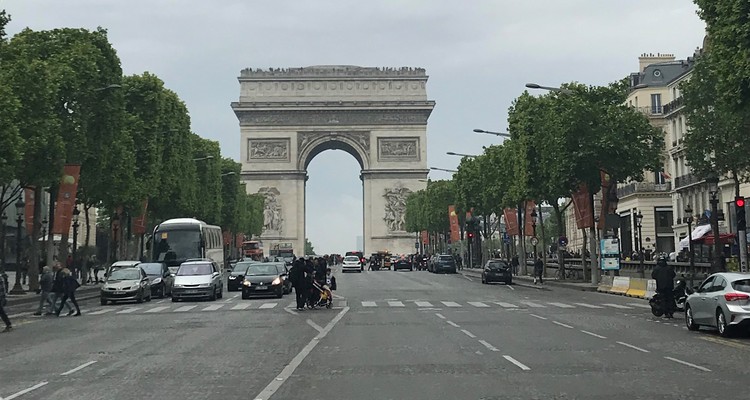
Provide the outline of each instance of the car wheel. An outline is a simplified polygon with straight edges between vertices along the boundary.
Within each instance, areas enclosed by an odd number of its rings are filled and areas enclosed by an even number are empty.
[[[211,301],[215,301],[217,298],[216,288],[215,287],[211,289],[213,290],[212,291],[210,297],[209,295],[209,300]]]
[[[136,302],[140,304],[141,302],[142,304],[144,300],[144,296],[143,291],[141,291],[136,299]]]
[[[247,295],[243,292],[241,296],[241,299],[245,300],[249,299],[249,296]]]
[[[731,329],[728,325],[725,318],[724,314],[721,309],[717,309],[717,326],[719,333],[722,337],[730,337],[732,333]]]
[[[283,290],[284,289],[280,290],[276,293],[276,298],[282,298],[283,296]]]
[[[512,279],[507,279],[509,280],[506,280],[505,284],[508,285],[512,285]]]
[[[108,303],[108,301],[106,299],[102,298],[100,299],[100,303],[102,306],[106,306]]]
[[[146,302],[150,302],[152,300],[152,296],[150,290],[149,291],[148,295],[145,300]]]
[[[177,302],[180,300],[177,298],[173,297],[171,298],[172,302]]]
[[[692,331],[696,331],[699,330],[699,325],[694,322],[692,310],[689,306],[686,305],[685,312],[685,322],[688,330]]]
[[[487,284],[487,281],[485,277],[483,276],[482,275],[481,282],[483,284]]]
[[[219,286],[219,293],[217,297],[217,298],[222,299],[223,297],[223,286]]]
[[[166,298],[166,290],[164,286],[162,286],[158,294],[158,298],[163,299],[165,296]]]

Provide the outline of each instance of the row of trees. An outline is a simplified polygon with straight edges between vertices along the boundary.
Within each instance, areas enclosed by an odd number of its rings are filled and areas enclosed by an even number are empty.
[[[262,226],[263,198],[248,194],[240,181],[240,164],[221,156],[218,143],[200,137],[191,131],[189,113],[183,101],[156,76],[147,72],[140,75],[123,76],[119,58],[108,40],[106,31],[65,28],[45,31],[24,30],[9,39],[4,31],[11,18],[0,10],[0,110],[0,191],[3,195],[0,212],[14,202],[21,188],[33,188],[38,199],[46,189],[54,200],[64,164],[74,163],[82,165],[77,197],[85,212],[92,207],[100,208],[104,223],[120,208],[126,217],[141,214],[143,201],[148,199],[148,225],[168,218],[184,216],[196,217],[236,233],[259,234]],[[31,237],[31,265],[37,265],[39,254],[37,243],[40,235],[42,215],[41,203],[36,201],[34,232],[27,232]]]

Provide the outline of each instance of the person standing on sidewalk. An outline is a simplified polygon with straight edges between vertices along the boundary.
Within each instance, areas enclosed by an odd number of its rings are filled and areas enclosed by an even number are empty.
[[[75,316],[81,316],[80,308],[75,298],[75,292],[80,285],[76,278],[74,277],[69,269],[66,268],[61,271],[63,278],[63,292],[62,303],[56,311],[56,315],[58,318],[65,304],[69,297],[75,307],[76,311]],[[71,309],[68,315],[72,314],[73,310]]]
[[[54,276],[51,270],[48,266],[45,266],[39,281],[40,292],[40,296],[39,305],[37,310],[33,315],[42,315],[42,313],[47,304],[50,304],[46,314],[51,314],[54,310],[54,304],[51,299],[52,291],[54,280]]]
[[[5,324],[5,328],[2,332],[8,332],[12,330],[12,326],[11,322],[4,309],[7,303],[5,282],[2,280],[0,280],[0,318]]]
[[[519,260],[517,255],[514,255],[511,262],[512,271],[513,275],[515,275],[517,276],[519,272]]]
[[[534,263],[534,283],[536,284],[538,279],[540,284],[543,284],[543,277],[544,267],[543,262],[540,255],[536,259]]]

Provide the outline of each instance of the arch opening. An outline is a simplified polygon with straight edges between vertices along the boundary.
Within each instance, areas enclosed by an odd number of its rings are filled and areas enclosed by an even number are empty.
[[[345,137],[338,137],[332,134],[331,136],[322,138],[310,144],[301,150],[298,168],[301,170],[307,170],[312,160],[321,153],[327,150],[341,150],[351,155],[359,164],[360,170],[364,170],[368,168],[369,162],[368,156],[364,149],[358,144]]]

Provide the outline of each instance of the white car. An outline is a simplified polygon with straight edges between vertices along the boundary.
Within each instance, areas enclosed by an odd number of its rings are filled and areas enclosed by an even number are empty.
[[[362,272],[363,268],[360,260],[358,256],[350,255],[352,256],[345,256],[343,260],[342,267],[342,272],[353,271]]]

